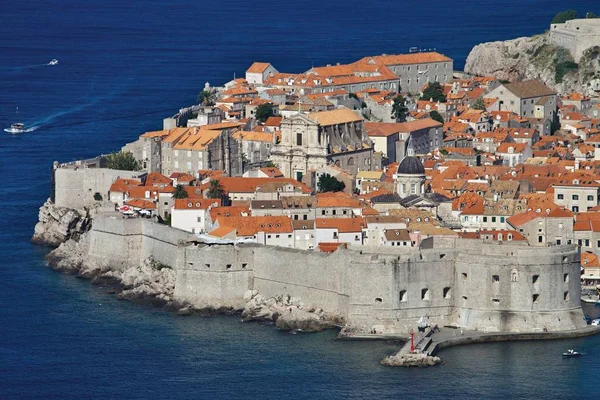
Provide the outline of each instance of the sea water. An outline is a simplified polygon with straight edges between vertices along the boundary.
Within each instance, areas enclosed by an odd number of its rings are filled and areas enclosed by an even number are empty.
[[[280,71],[300,72],[318,65],[349,62],[367,55],[406,52],[409,47],[433,48],[455,59],[455,68],[460,70],[471,47],[480,42],[543,33],[555,13],[567,7],[600,13],[596,1],[579,1],[573,4],[555,0],[511,1],[355,1],[206,1],[4,0],[0,2],[0,126],[4,128],[17,121],[38,129],[22,135],[0,134],[0,398],[159,398],[196,399],[309,398],[596,398],[600,376],[600,337],[558,341],[487,344],[447,349],[440,353],[446,365],[425,369],[397,369],[380,366],[378,360],[398,350],[398,344],[383,342],[348,342],[335,340],[336,332],[290,335],[276,330],[271,324],[241,323],[237,317],[179,317],[165,311],[117,300],[107,289],[49,269],[43,261],[48,249],[28,243],[37,219],[37,209],[49,195],[51,165],[54,160],[65,162],[113,151],[145,131],[161,129],[162,118],[176,113],[179,108],[192,104],[206,81],[216,85],[241,76],[253,61],[269,61]],[[584,358],[563,360],[560,353],[569,347],[588,353]],[[589,307],[588,314],[597,315],[599,308]],[[58,66],[45,65],[56,57]]]

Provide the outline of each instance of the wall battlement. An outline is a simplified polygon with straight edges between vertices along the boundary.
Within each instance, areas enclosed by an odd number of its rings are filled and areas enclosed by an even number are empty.
[[[348,328],[354,332],[407,333],[422,315],[441,325],[453,324],[469,329],[504,332],[554,331],[576,329],[586,325],[580,305],[579,254],[575,246],[558,246],[546,248],[529,247],[507,244],[497,245],[456,241],[455,247],[423,249],[382,254],[346,249],[325,253],[252,244],[224,245],[210,245],[188,242],[191,237],[188,233],[140,219],[121,219],[102,215],[95,219],[91,234],[90,257],[117,265],[138,263],[149,257],[174,268],[176,273],[175,298],[200,306],[243,306],[245,291],[252,289],[267,297],[285,294],[303,299],[304,304],[346,316]]]

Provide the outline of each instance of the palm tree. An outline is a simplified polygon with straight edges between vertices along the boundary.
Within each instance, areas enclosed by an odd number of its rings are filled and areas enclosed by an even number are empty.
[[[177,185],[175,188],[175,190],[172,197],[175,199],[183,199],[188,198],[188,194],[184,187],[181,185]]]
[[[198,94],[198,101],[201,105],[206,106],[213,106],[215,103],[217,99],[217,94],[216,90],[212,89],[205,89]]]
[[[210,198],[221,198],[225,197],[225,190],[220,181],[216,179],[214,179],[210,181],[209,191],[208,189],[207,193],[207,197]]]

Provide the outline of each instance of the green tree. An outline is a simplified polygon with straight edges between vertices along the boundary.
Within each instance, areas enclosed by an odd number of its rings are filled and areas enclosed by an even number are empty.
[[[197,99],[199,104],[203,105],[204,106],[214,106],[217,99],[217,94],[216,90],[212,89],[207,89],[209,90],[202,90],[198,95]]]
[[[207,197],[210,198],[214,198],[216,199],[225,197],[225,190],[220,181],[216,179],[214,179],[210,181],[210,185],[208,190],[207,193]]]
[[[329,174],[324,174],[319,177],[318,182],[318,192],[334,192],[343,191],[345,188],[345,183],[338,180],[334,177]]]
[[[422,96],[419,98],[422,100],[431,100],[435,102],[446,102],[446,97],[443,92],[443,88],[439,82],[433,82],[428,85],[423,92]]]
[[[599,17],[599,16],[593,12],[587,12],[585,18],[590,19],[600,18]]]
[[[431,111],[430,112],[430,118],[443,124],[444,123],[444,119],[441,115],[440,113],[435,110]]]
[[[401,94],[393,98],[392,112],[391,117],[395,119],[398,122],[405,122],[408,111],[408,109],[406,106],[406,99]]]
[[[111,153],[105,157],[106,163],[106,168],[119,170],[136,171],[141,170],[138,161],[134,157],[132,153],[120,151],[120,152]]]
[[[564,23],[569,20],[577,19],[578,15],[576,10],[568,10],[560,12],[553,18],[553,19],[551,23],[553,24]]]
[[[273,106],[271,103],[260,104],[256,109],[255,114],[256,119],[263,123],[270,117],[274,115]]]
[[[485,104],[483,100],[483,97],[478,97],[473,103],[471,106],[472,109],[481,110],[485,110]]]
[[[188,198],[188,194],[183,185],[178,185],[175,187],[175,191],[173,193],[172,197],[175,199],[183,199]]]
[[[265,165],[265,167],[276,167],[276,165],[272,162],[274,161],[269,160]]]

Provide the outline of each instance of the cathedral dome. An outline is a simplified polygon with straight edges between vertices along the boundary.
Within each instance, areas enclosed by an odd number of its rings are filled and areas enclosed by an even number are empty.
[[[408,156],[403,159],[399,165],[397,173],[400,174],[425,175],[424,167],[420,160],[416,157],[412,156]]]

